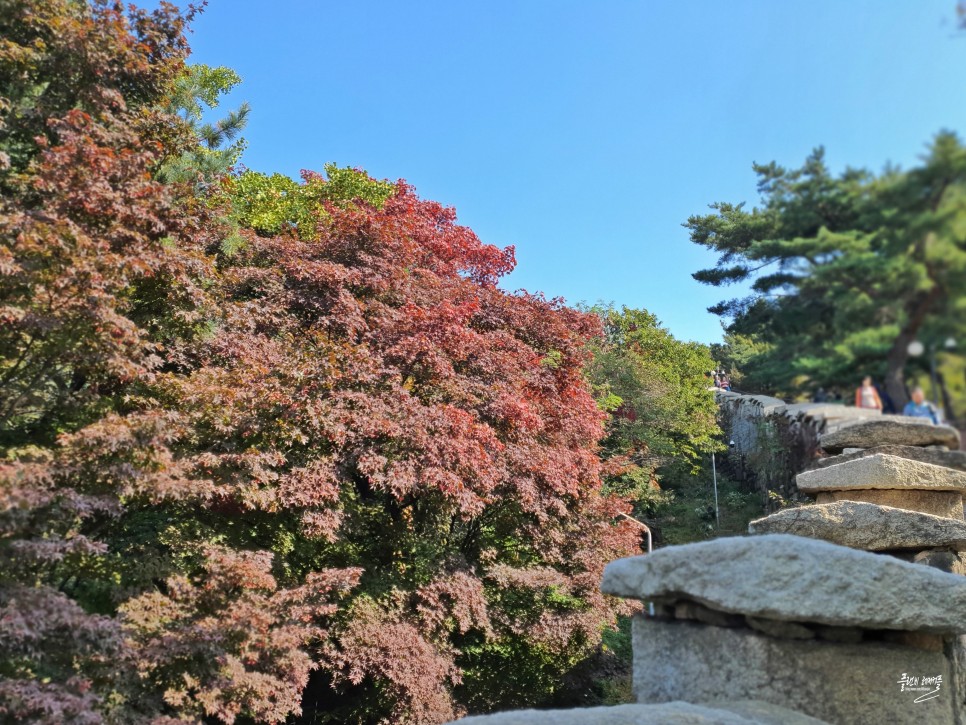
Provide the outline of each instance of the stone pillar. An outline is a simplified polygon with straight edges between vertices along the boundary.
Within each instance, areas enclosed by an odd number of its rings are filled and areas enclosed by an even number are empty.
[[[811,538],[782,534],[767,535],[725,538],[668,548],[611,563],[604,572],[603,591],[655,604],[655,617],[639,615],[633,625],[634,690],[638,702],[758,699],[833,723],[957,723],[959,696],[966,684],[959,680],[949,644],[966,632],[966,578],[903,560]]]

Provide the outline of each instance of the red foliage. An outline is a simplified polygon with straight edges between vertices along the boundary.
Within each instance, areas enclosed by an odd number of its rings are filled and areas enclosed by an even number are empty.
[[[149,592],[123,604],[120,614],[130,638],[131,653],[144,691],[137,702],[142,709],[154,700],[162,700],[148,710],[163,711],[167,705],[186,720],[211,716],[231,724],[241,715],[265,723],[282,723],[290,713],[299,714],[301,693],[314,666],[306,645],[325,636],[321,623],[337,611],[333,599],[357,584],[359,570],[325,571],[311,574],[303,585],[280,590],[271,571],[272,556],[265,552],[238,552],[210,546],[205,553],[205,563],[198,584],[180,576],[167,581],[167,594]]]
[[[322,665],[333,673],[333,684],[337,687],[344,684],[378,683],[386,698],[391,704],[387,715],[380,719],[379,723],[441,723],[458,717],[461,713],[455,709],[448,686],[459,683],[459,673],[450,654],[441,650],[427,639],[422,631],[399,612],[387,611],[368,600],[359,600],[353,608],[348,625],[323,646]]]
[[[439,723],[464,711],[470,670],[505,650],[543,670],[563,670],[593,646],[620,606],[597,590],[605,562],[637,550],[637,531],[615,519],[628,505],[601,492],[597,448],[604,420],[583,379],[587,340],[599,333],[599,319],[538,295],[506,293],[496,282],[514,266],[513,251],[484,244],[439,203],[419,199],[403,181],[381,207],[352,198],[326,202],[312,235],[289,231],[271,239],[243,230],[245,245],[231,256],[216,251],[225,231],[203,214],[203,205],[153,180],[151,172],[180,139],[177,124],[149,108],[184,56],[181,22],[169,7],[127,23],[114,5],[44,0],[34,33],[70,57],[61,37],[74,39],[81,93],[55,82],[41,127],[25,122],[7,134],[17,154],[0,183],[13,193],[0,200],[0,640],[0,714],[40,721],[236,721],[279,722],[297,711],[311,670],[318,666],[347,720]],[[0,53],[0,77],[13,77],[10,58]],[[35,61],[49,72],[65,60],[59,56]],[[497,701],[495,694],[475,692],[473,703]],[[108,612],[124,597],[116,618],[84,610]]]
[[[111,414],[64,438],[53,461],[41,467],[46,477],[93,500],[119,498],[145,508],[185,500],[207,506],[206,526],[231,530],[232,522],[254,514],[277,516],[275,526],[312,542],[312,565],[279,587],[269,554],[207,548],[204,569],[168,579],[167,592],[146,592],[121,607],[140,679],[133,702],[139,710],[232,721],[242,715],[273,723],[296,711],[312,664],[307,644],[324,640],[319,661],[340,693],[349,685],[373,692],[354,710],[394,721],[441,722],[462,711],[453,690],[461,682],[459,637],[475,630],[484,642],[512,638],[534,642],[543,654],[567,663],[594,644],[618,608],[597,590],[605,562],[636,549],[636,532],[613,521],[626,504],[600,495],[596,445],[603,419],[582,379],[586,339],[596,332],[596,319],[534,295],[509,295],[494,285],[513,260],[455,224],[452,214],[401,185],[381,210],[364,204],[328,207],[316,240],[246,234],[247,247],[222,265],[207,293],[218,302],[212,333],[159,349],[178,365],[143,365],[131,373],[151,386],[123,415]],[[286,605],[319,585],[316,566],[353,583],[365,568],[360,587],[367,595],[339,613],[328,603],[299,620]],[[506,607],[502,591],[523,592],[528,605]]]
[[[0,711],[5,722],[102,722],[106,695],[122,687],[125,649],[116,619],[88,612],[66,593],[84,575],[79,563],[101,554],[107,547],[81,530],[92,521],[110,519],[122,510],[115,489],[105,491],[96,476],[80,475],[84,463],[50,447],[57,433],[73,430],[101,416],[133,381],[146,379],[162,360],[139,316],[145,301],[138,288],[170,286],[163,294],[171,319],[190,310],[194,289],[187,268],[204,259],[193,254],[189,236],[193,223],[174,191],[150,178],[179,122],[151,111],[186,54],[181,16],[168,4],[151,14],[105,2],[79,3],[69,0],[11,1],[0,12],[0,85],[4,94],[0,139]]]
[[[0,678],[0,715],[4,721],[58,725],[65,722],[100,723],[102,719],[97,707],[100,703],[99,693],[91,688],[96,683],[102,686],[116,680],[116,659],[125,652],[117,621],[107,617],[90,615],[66,596],[47,587],[0,586],[0,648],[5,666],[4,677]],[[38,665],[48,673],[73,673],[58,681],[44,682],[33,676],[32,669]]]
[[[392,694],[388,718],[438,723],[459,710],[450,689],[458,679],[456,636],[474,629],[493,642],[503,637],[527,638],[566,659],[595,644],[619,606],[599,593],[600,576],[607,561],[637,550],[637,532],[613,520],[627,504],[601,495],[596,445],[604,421],[581,376],[588,337],[598,332],[597,318],[530,294],[509,295],[494,284],[512,265],[512,252],[484,245],[439,204],[420,200],[402,183],[381,209],[362,203],[328,206],[313,235],[265,238],[246,233],[246,248],[224,263],[221,328],[196,351],[196,372],[170,378],[185,406],[185,426],[201,453],[184,455],[217,482],[220,511],[298,512],[304,533],[334,544],[318,553],[321,561],[339,561],[347,545],[367,568],[362,587],[391,588],[375,602],[346,611],[338,636],[323,649],[322,663],[335,687],[367,685]],[[498,589],[522,586],[497,574],[510,566],[524,579],[544,571],[529,613],[503,609]],[[400,650],[415,653],[407,668],[397,661]],[[440,578],[431,573],[446,570],[456,556],[457,572]],[[554,595],[574,602],[561,610],[552,604]]]

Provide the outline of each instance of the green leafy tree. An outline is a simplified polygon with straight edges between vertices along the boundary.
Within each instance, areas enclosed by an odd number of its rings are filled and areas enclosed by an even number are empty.
[[[751,282],[752,295],[720,303],[709,309],[730,321],[726,331],[762,348],[746,359],[744,373],[753,386],[789,396],[819,386],[852,386],[862,374],[881,374],[891,399],[899,406],[907,400],[904,376],[909,344],[921,334],[950,335],[962,327],[966,277],[966,150],[953,133],[938,134],[920,165],[907,171],[888,168],[879,176],[853,168],[834,176],[825,165],[822,150],[814,152],[800,169],[787,170],[774,163],[755,166],[763,202],[749,211],[743,204],[716,203],[711,214],[691,217],[687,222],[692,241],[720,254],[716,266],[693,274],[699,281],[718,286],[736,282]]]
[[[395,185],[390,182],[371,179],[364,171],[351,168],[341,168],[332,162],[324,166],[325,176],[312,172],[303,172],[303,178],[300,182],[282,174],[266,174],[247,169],[227,180],[223,189],[225,201],[232,210],[232,218],[240,227],[250,229],[262,235],[273,235],[288,231],[307,239],[317,238],[319,220],[328,217],[325,207],[328,202],[343,206],[361,201],[380,208],[395,191]]]
[[[603,445],[608,485],[628,495],[646,499],[659,466],[673,460],[695,463],[715,446],[715,436],[719,434],[709,372],[714,364],[706,345],[676,340],[648,311],[597,305],[594,309],[603,322],[604,336],[592,344],[593,358],[586,371],[600,405],[610,413]]]
[[[742,392],[763,392],[752,388],[748,388],[744,370],[754,370],[754,360],[769,348],[766,344],[758,342],[750,336],[725,331],[722,343],[712,343],[709,347],[711,355],[715,362],[715,369],[724,371],[729,377],[733,385]]]

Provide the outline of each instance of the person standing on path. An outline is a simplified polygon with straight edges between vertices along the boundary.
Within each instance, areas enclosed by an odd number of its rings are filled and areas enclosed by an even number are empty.
[[[871,376],[865,376],[862,381],[862,385],[856,390],[855,401],[856,408],[877,409],[881,411],[883,407],[881,399],[876,389],[873,384]]]
[[[912,392],[911,396],[912,400],[906,405],[903,411],[903,415],[908,416],[926,418],[930,420],[933,424],[939,425],[942,421],[941,414],[934,404],[925,400],[924,392],[921,387],[916,387]]]

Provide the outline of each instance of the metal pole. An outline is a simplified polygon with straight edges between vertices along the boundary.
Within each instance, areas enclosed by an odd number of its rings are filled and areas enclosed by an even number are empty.
[[[652,533],[650,529],[647,525],[625,513],[621,512],[620,515],[636,524],[645,530],[647,537],[647,548],[648,554],[652,553],[653,548],[652,537]],[[649,614],[653,617],[655,613],[654,605],[651,601],[649,604]]]
[[[720,521],[718,501],[718,493],[716,473],[716,465],[714,452],[711,453],[712,461],[715,503],[716,525],[720,530]]]

